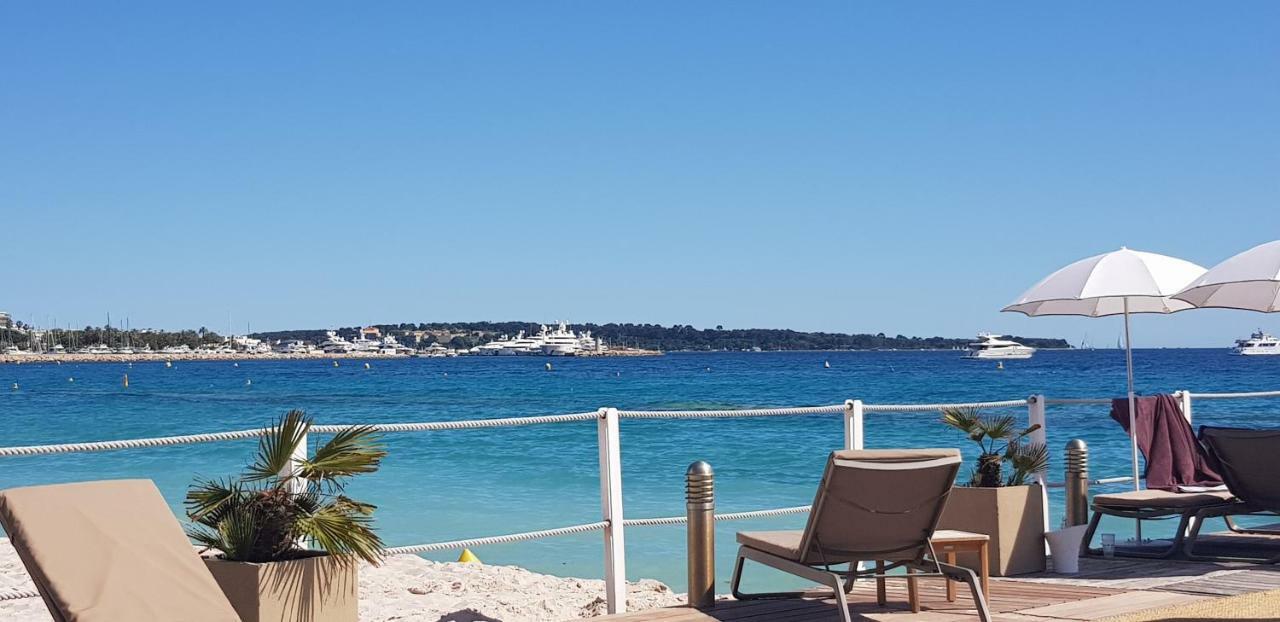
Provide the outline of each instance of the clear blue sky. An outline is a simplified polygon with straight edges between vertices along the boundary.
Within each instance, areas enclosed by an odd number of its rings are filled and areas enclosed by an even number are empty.
[[[0,14],[0,306],[24,321],[82,324],[129,316],[133,326],[225,328],[230,313],[237,331],[407,321],[503,319],[646,322],[958,336],[988,330],[1114,343],[1118,320],[1024,318],[997,311],[1040,277],[1072,260],[1125,245],[1209,264],[1280,235],[1280,3],[797,3],[735,1],[720,3],[212,3],[5,3]],[[1257,325],[1280,332],[1280,318],[1242,312],[1195,312],[1139,319],[1136,338],[1147,345],[1227,345]]]

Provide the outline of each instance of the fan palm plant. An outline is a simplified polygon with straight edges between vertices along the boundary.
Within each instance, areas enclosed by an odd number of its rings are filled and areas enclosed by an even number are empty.
[[[185,506],[191,523],[187,535],[206,550],[217,549],[227,560],[249,562],[283,561],[305,555],[304,541],[332,555],[359,558],[377,565],[384,545],[371,526],[375,506],[348,498],[343,492],[348,478],[376,471],[385,453],[372,426],[354,426],[334,435],[311,456],[293,462],[294,452],[306,453],[303,444],[313,421],[300,410],[291,410],[261,437],[254,461],[241,476],[216,479],[198,479],[187,491]]]
[[[962,432],[980,448],[976,468],[972,473],[969,485],[973,487],[995,487],[1024,485],[1032,474],[1042,471],[1048,466],[1048,451],[1043,443],[1028,442],[1026,438],[1041,427],[1038,423],[1020,430],[1013,416],[986,417],[975,407],[942,409],[942,423]],[[1006,479],[1003,475],[1004,465],[1007,461],[1013,472]]]

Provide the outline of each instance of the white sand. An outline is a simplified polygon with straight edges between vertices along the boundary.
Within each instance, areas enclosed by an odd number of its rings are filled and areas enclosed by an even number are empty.
[[[518,567],[434,562],[414,556],[403,555],[389,558],[379,567],[362,566],[360,570],[360,620],[364,622],[403,621],[426,622],[543,622],[594,617],[605,612],[603,581],[557,577],[533,573]],[[629,609],[636,610],[681,604],[684,600],[662,583],[650,579],[629,584]],[[0,593],[35,589],[7,539],[0,539]],[[10,601],[0,601],[0,619],[9,622],[51,622],[41,599],[37,597]]]

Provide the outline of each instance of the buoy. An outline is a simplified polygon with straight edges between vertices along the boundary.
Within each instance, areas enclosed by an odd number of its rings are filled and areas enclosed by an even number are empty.
[[[123,376],[122,384],[124,388],[128,388],[129,386],[129,379],[127,373]]]
[[[448,377],[448,373],[447,372],[443,372],[443,377]]]
[[[170,361],[166,361],[165,363],[165,367],[167,368],[171,368],[172,366],[172,362]]]
[[[364,368],[367,369],[371,369],[371,367],[370,363],[366,362],[365,364],[364,362]]]
[[[13,383],[11,387],[11,390],[15,390],[15,391],[19,389],[19,384],[17,383]]]
[[[463,563],[469,563],[482,564],[481,560],[468,549],[464,549],[458,559],[458,562]]]
[[[335,367],[339,367],[339,365],[338,361],[334,360],[333,362],[333,366]]]
[[[706,372],[710,372],[711,371],[711,367],[707,366],[705,369]]]
[[[549,362],[545,364],[545,370],[547,371],[551,371],[552,369],[552,364]]]
[[[246,379],[246,386],[251,386],[252,382],[251,379]]]
[[[74,377],[69,377],[68,380],[68,382],[74,382]]]
[[[831,367],[829,361],[824,361],[824,368],[830,369],[829,368]]]
[[[1001,361],[997,363],[997,369],[999,370],[1003,370],[1004,368],[1004,366],[1002,361]]]
[[[238,362],[234,363],[233,362],[233,367],[234,367],[238,368],[239,366]]]

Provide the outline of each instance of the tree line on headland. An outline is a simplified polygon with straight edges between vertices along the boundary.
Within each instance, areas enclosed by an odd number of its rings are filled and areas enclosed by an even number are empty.
[[[613,345],[663,351],[703,351],[760,349],[765,350],[873,350],[880,349],[917,350],[963,347],[974,338],[910,337],[902,335],[807,332],[783,329],[726,329],[722,327],[699,329],[689,325],[662,326],[655,324],[588,324],[574,324],[574,330],[587,331]],[[373,324],[383,335],[392,334],[408,345],[426,346],[435,343],[454,348],[465,349],[506,336],[513,337],[522,330],[526,335],[536,334],[541,324],[530,322],[436,322],[436,323]],[[299,339],[315,343],[325,338],[325,329],[259,332],[251,336],[272,341]],[[1014,336],[1014,340],[1036,348],[1071,348],[1065,339]],[[344,338],[352,338],[359,332],[356,326],[336,330]]]
[[[918,350],[963,348],[973,338],[911,337],[902,335],[807,332],[783,329],[726,329],[722,327],[699,329],[689,325],[625,324],[574,324],[575,331],[588,331],[612,345],[662,351],[777,350]],[[383,335],[394,335],[404,345],[423,347],[438,343],[451,348],[466,349],[506,336],[513,337],[522,331],[527,335],[536,334],[541,325],[533,322],[434,322],[372,325]],[[46,331],[39,341],[48,347],[56,343],[70,349],[102,343],[112,346],[149,347],[154,350],[185,344],[192,348],[224,341],[224,336],[206,329],[172,331],[106,328],[87,326],[82,329]],[[303,340],[314,344],[325,340],[327,329],[302,329],[252,333],[252,337],[269,341]],[[1014,336],[1014,340],[1036,348],[1071,348],[1064,339]],[[26,348],[29,344],[29,327],[16,323],[0,341]],[[334,331],[350,340],[359,334],[361,327],[343,327]]]

